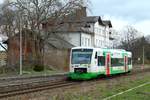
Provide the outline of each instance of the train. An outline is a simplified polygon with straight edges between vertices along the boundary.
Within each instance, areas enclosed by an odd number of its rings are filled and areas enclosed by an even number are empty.
[[[68,77],[69,79],[78,80],[87,80],[95,78],[99,76],[104,76],[102,75],[108,76],[117,74],[130,72],[132,69],[132,53],[128,51],[121,49],[109,49],[103,48],[85,47],[74,47],[71,49],[70,56],[70,63]]]

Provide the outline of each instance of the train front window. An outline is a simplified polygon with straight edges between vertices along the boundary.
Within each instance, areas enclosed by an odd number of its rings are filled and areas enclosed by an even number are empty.
[[[72,63],[73,64],[90,64],[91,63],[91,59],[93,51],[92,49],[75,49],[73,50],[72,51],[72,61],[71,59]]]

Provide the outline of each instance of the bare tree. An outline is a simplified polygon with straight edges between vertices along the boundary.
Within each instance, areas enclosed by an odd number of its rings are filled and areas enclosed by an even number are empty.
[[[140,36],[140,32],[131,26],[126,26],[123,31],[122,34],[123,38],[122,36],[120,48],[126,49],[127,50],[131,50],[134,44],[135,39],[139,36]]]
[[[5,34],[9,37],[10,37],[14,34],[11,33],[15,33],[13,31],[14,26],[13,28],[13,23],[15,15],[14,11],[12,10],[8,7],[9,3],[8,0],[7,2],[3,2],[5,3],[1,5],[1,19],[0,19],[2,23],[1,24],[1,34]]]
[[[113,35],[113,41],[112,39],[113,44],[113,48],[117,48],[120,44],[120,40],[121,42],[119,31],[113,29],[112,31]]]
[[[6,2],[2,10],[3,11],[3,15],[6,22],[2,27],[3,27],[5,34],[7,34],[8,37],[10,37],[19,32],[19,33],[23,31],[24,30],[29,30],[33,32],[35,36],[34,39],[34,40],[38,41],[36,43],[37,48],[41,50],[40,51],[37,55],[39,56],[39,59],[43,59],[42,58],[44,51],[44,45],[45,43],[52,33],[59,28],[61,18],[62,19],[76,10],[76,9],[86,5],[88,0],[19,0],[11,1],[7,0],[10,2]],[[53,27],[46,27],[43,31],[42,24],[46,22],[47,22],[51,23]]]

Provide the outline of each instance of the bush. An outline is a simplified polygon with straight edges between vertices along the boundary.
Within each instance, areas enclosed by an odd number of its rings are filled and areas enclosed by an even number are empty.
[[[44,70],[44,66],[40,65],[35,65],[33,69],[35,71],[39,72]]]

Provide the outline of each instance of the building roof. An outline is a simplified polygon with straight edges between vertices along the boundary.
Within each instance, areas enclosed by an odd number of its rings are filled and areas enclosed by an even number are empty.
[[[104,20],[102,21],[104,25],[108,25],[106,26],[112,27],[111,21],[109,20]]]
[[[98,25],[107,26],[112,27],[111,22],[109,21],[102,21],[101,17],[99,16],[86,16],[88,17],[83,17],[79,19],[70,18],[62,20],[61,19],[56,27],[58,28],[54,29],[54,32],[58,33],[63,32],[69,33],[70,32],[83,32],[89,34],[94,34],[94,31],[90,29],[91,26],[90,25],[95,23],[97,22],[100,24]],[[54,26],[54,25],[50,23],[51,27],[50,25],[49,29],[56,26]]]
[[[75,13],[72,13],[68,15],[66,15],[60,18],[54,19],[56,20],[52,19],[49,19],[47,24],[47,22],[42,23],[44,24],[42,25],[47,25],[49,28],[47,29],[51,30],[51,27],[52,28],[54,28],[54,29],[52,29],[53,30],[55,31],[53,32],[67,32],[65,33],[74,32],[83,32],[87,33],[94,34],[94,31],[89,28],[91,27],[90,24],[95,24],[93,23],[99,22],[99,25],[112,27],[111,21],[107,20],[102,20],[100,16],[87,16],[86,12],[86,8],[84,6],[82,9],[82,6],[80,10],[79,8]],[[55,29],[58,25],[60,27]]]
[[[90,23],[94,23],[98,21],[99,17],[100,16],[87,16],[89,17],[85,17],[81,18],[81,21]]]
[[[59,49],[63,49],[75,47],[75,46],[70,43],[59,36],[55,34],[52,34],[48,39],[48,45],[51,47]]]
[[[109,21],[103,21],[100,16],[89,16],[85,17],[81,19],[83,22],[90,23],[96,23],[98,21],[100,25],[104,26],[111,25],[111,22]]]

